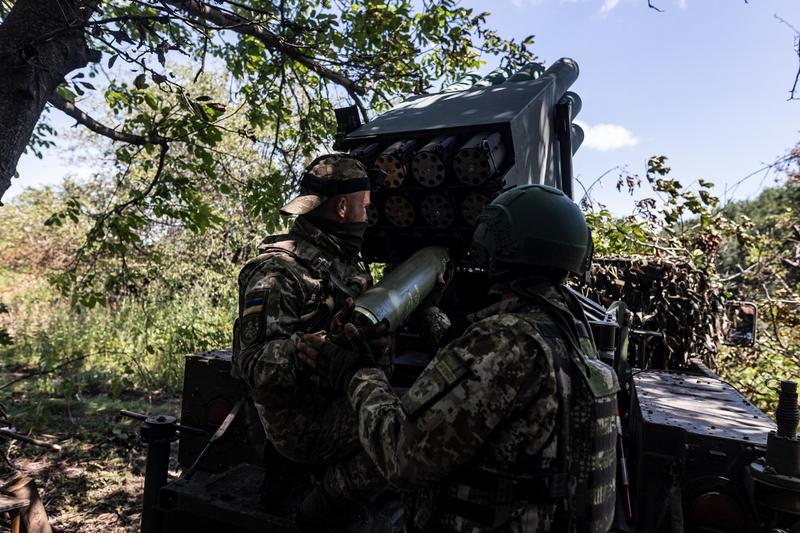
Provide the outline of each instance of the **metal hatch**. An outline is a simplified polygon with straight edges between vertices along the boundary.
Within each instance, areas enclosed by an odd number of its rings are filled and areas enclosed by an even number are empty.
[[[761,446],[766,446],[767,434],[777,428],[772,420],[746,399],[734,387],[720,379],[685,373],[661,371],[641,371],[633,376],[641,418],[646,423],[683,429],[688,433],[746,442]]]

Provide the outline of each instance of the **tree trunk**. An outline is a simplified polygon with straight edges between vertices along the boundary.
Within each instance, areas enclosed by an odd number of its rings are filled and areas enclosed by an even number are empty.
[[[86,66],[93,53],[87,49],[84,33],[86,24],[91,14],[97,7],[97,0],[17,0],[0,28],[0,124],[0,201],[10,185],[18,162],[30,138],[49,97],[70,71]]]

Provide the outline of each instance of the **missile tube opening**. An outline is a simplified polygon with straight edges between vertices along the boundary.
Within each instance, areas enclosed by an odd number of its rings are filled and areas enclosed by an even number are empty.
[[[445,180],[447,176],[447,169],[452,160],[456,147],[457,139],[453,136],[438,136],[428,143],[419,151],[413,156],[411,165],[412,169],[412,174],[417,182],[426,187],[435,187],[441,185]]]
[[[408,165],[413,154],[413,150],[417,143],[415,140],[403,140],[393,143],[376,158],[374,165],[378,168],[386,173],[385,185],[390,188],[396,188],[403,184],[408,174]]]
[[[462,184],[473,186],[479,185],[496,175],[503,162],[506,151],[499,133],[481,133],[474,136],[459,150],[454,159],[453,166],[456,177]]]

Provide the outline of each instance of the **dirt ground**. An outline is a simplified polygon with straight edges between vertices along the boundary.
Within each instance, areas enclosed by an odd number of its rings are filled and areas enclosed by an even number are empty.
[[[0,450],[8,459],[7,463],[0,458],[0,479],[6,479],[19,472],[35,480],[54,531],[91,533],[95,532],[114,533],[138,531],[145,459],[145,449],[138,437],[139,422],[119,416],[119,410],[124,409],[149,414],[179,415],[180,399],[171,397],[125,394],[115,397],[102,390],[68,396],[38,391],[36,385],[24,381],[2,390],[1,398],[8,418],[2,425],[34,438],[61,446],[61,452],[0,437]],[[0,367],[0,386],[24,374],[25,369],[7,370]],[[173,446],[172,475],[177,475],[176,446]],[[0,531],[9,525],[0,518]]]

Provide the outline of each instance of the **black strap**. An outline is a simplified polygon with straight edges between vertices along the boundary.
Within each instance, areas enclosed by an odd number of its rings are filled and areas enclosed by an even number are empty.
[[[494,528],[507,522],[514,507],[519,504],[559,505],[568,499],[570,475],[566,473],[546,473],[520,478],[478,470],[464,470],[453,483],[468,486],[470,491],[475,489],[488,498],[489,505],[466,499],[462,499],[452,494],[441,494],[438,501],[439,512],[451,514]]]
[[[339,195],[362,191],[370,191],[370,177],[357,178],[342,180],[323,179],[310,174],[305,174],[301,177],[300,184],[301,193],[311,193],[326,197],[331,197]]]
[[[327,270],[324,275],[330,283],[339,291],[348,297],[354,298],[358,295],[356,291],[347,286],[345,282],[340,278],[331,270]]]
[[[339,292],[334,292],[335,309],[340,309],[344,304],[344,298],[349,297],[354,298],[358,295],[356,291],[347,286],[345,282],[338,276],[333,271],[330,267],[330,262],[321,257],[317,257],[313,262],[307,259],[290,250],[277,246],[266,246],[261,249],[262,253],[276,252],[280,252],[288,255],[294,259],[301,265],[311,271],[314,276],[322,280],[329,288],[333,288]],[[307,321],[307,326],[316,325],[319,320],[320,313],[314,313],[316,314]],[[318,305],[322,305],[322,298],[318,298],[316,302]],[[328,311],[323,310],[326,316]],[[337,298],[337,294],[343,295]]]
[[[513,489],[513,500],[525,501],[535,503],[540,503],[555,499],[566,498],[569,494],[568,486],[569,474],[560,472],[526,472],[525,476],[516,476],[474,468],[465,468],[460,471],[457,476],[452,479],[452,483],[464,485],[490,493],[496,492],[499,486],[507,484]]]
[[[230,426],[232,425],[244,403],[250,398],[248,393],[239,399],[223,421],[198,455],[192,465],[186,470],[184,470],[180,477],[183,479],[191,479],[199,467],[208,452],[214,448],[218,440],[225,436]]]

